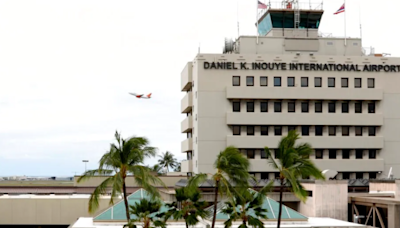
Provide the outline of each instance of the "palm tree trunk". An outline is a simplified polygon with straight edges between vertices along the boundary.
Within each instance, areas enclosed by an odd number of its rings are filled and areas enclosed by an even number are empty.
[[[186,228],[189,228],[188,224],[185,220]]]
[[[216,219],[217,206],[218,200],[218,189],[219,181],[216,181],[215,193],[214,206],[213,217],[212,224],[212,228],[214,228]]]
[[[125,177],[123,180],[123,194],[124,200],[126,211],[126,215],[128,223],[129,225],[130,223],[129,224],[130,221],[130,217],[128,203],[126,189]]]
[[[279,208],[278,219],[277,228],[280,228],[281,218],[282,212],[282,208],[283,192],[283,180],[281,177],[280,182],[280,189],[279,204]]]

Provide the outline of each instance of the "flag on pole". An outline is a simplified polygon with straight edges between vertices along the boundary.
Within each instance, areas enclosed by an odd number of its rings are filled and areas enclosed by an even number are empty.
[[[258,9],[267,9],[267,5],[265,5],[265,4],[260,2],[259,0],[258,2]]]
[[[344,4],[333,14],[335,15],[340,13],[345,12],[345,4]]]

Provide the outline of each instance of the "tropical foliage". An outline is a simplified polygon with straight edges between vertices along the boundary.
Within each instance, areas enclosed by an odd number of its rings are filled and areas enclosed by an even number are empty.
[[[78,183],[97,176],[108,176],[100,185],[96,187],[89,200],[89,212],[92,213],[98,209],[100,196],[106,194],[109,187],[111,187],[111,192],[110,205],[115,203],[115,201],[122,193],[125,205],[126,215],[128,222],[130,217],[128,206],[126,187],[126,178],[128,174],[132,174],[137,185],[142,187],[152,195],[154,199],[159,196],[159,192],[153,185],[166,186],[159,178],[152,175],[150,169],[142,165],[145,158],[155,156],[156,152],[154,147],[149,146],[149,142],[147,138],[143,137],[131,137],[124,140],[117,131],[115,134],[116,143],[112,143],[108,152],[103,155],[100,160],[98,169],[86,171],[77,181]]]
[[[214,209],[213,213],[212,228],[214,228],[215,224],[216,215],[217,209],[218,197],[219,193],[221,196],[225,194],[228,197],[233,197],[234,192],[239,188],[246,189],[248,188],[248,183],[250,176],[248,170],[250,164],[247,158],[243,156],[237,148],[231,146],[222,151],[218,154],[217,159],[214,164],[214,168],[216,169],[216,173],[213,174],[211,178],[213,180],[215,188]],[[202,182],[207,179],[208,175],[203,173],[196,175],[189,180],[189,186],[198,186]]]
[[[200,192],[197,188],[191,189],[187,188],[181,188],[175,189],[175,195],[177,201],[166,205],[170,208],[166,214],[166,218],[172,218],[176,220],[184,219],[187,228],[190,226],[195,225],[199,222],[199,218],[205,218],[208,216],[208,212],[205,209],[208,203],[204,201],[200,201],[201,196]]]
[[[282,138],[279,143],[277,151],[275,151],[277,158],[276,160],[268,147],[265,147],[265,151],[267,155],[270,164],[280,173],[279,177],[280,187],[280,195],[279,202],[280,204],[278,218],[278,228],[280,227],[282,212],[282,206],[283,188],[286,187],[290,189],[301,201],[305,202],[308,196],[307,192],[298,180],[304,177],[313,177],[316,179],[326,179],[322,173],[313,163],[309,158],[312,152],[311,146],[307,143],[301,143],[296,146],[296,142],[299,138],[299,134],[294,130],[289,132],[287,136]]]
[[[247,189],[241,189],[235,193],[234,197],[229,201],[225,202],[225,206],[222,210],[223,213],[229,216],[229,219],[225,221],[225,228],[231,227],[233,222],[237,220],[241,220],[242,224],[238,228],[246,228],[250,226],[258,228],[264,228],[264,223],[259,219],[267,219],[267,210],[263,208],[263,204],[265,197],[265,195],[272,187],[273,182],[271,182],[259,192],[252,191]]]
[[[166,186],[154,173],[161,174],[164,167],[168,172],[170,168],[180,171],[180,165],[171,153],[167,151],[160,156],[159,163],[151,167],[143,166],[144,159],[154,157],[156,153],[156,148],[150,146],[147,137],[131,137],[124,140],[117,131],[115,135],[116,143],[112,143],[109,150],[100,158],[98,169],[86,171],[77,181],[80,182],[98,176],[107,176],[96,188],[89,199],[89,212],[93,213],[98,209],[100,196],[111,192],[110,204],[114,204],[115,200],[122,195],[124,204],[128,227],[135,228],[137,223],[141,223],[143,228],[165,227],[168,219],[179,220],[184,220],[187,228],[197,224],[200,218],[208,218],[212,214],[205,208],[209,205],[201,200],[200,185],[206,181],[213,184],[212,228],[215,227],[216,216],[219,199],[223,198],[225,202],[221,211],[230,217],[225,221],[225,228],[231,227],[234,221],[241,221],[239,228],[246,228],[250,226],[257,228],[264,228],[262,220],[267,218],[266,211],[263,206],[263,200],[272,187],[273,180],[258,192],[250,189],[249,161],[238,149],[232,146],[226,148],[218,154],[214,164],[215,173],[199,173],[189,179],[185,188],[174,189],[176,201],[168,204],[163,207],[160,201],[160,194],[155,186]],[[282,212],[282,201],[284,188],[290,189],[296,196],[304,202],[307,197],[307,193],[299,180],[304,177],[313,177],[317,179],[324,179],[323,175],[309,158],[312,151],[311,146],[306,143],[295,144],[300,137],[295,131],[291,131],[288,135],[280,140],[275,159],[270,148],[264,147],[269,163],[279,172],[280,194],[279,203],[278,228],[280,227]],[[128,204],[126,184],[128,174],[133,176],[132,181],[148,192],[151,197],[147,199],[142,199],[133,205]]]
[[[167,151],[158,157],[160,157],[160,159],[158,161],[161,167],[163,167],[167,169],[167,172],[169,172],[169,167],[174,168],[177,166],[177,160],[172,153],[171,153]]]
[[[130,205],[130,213],[135,217],[129,221],[128,226],[134,228],[136,228],[136,225],[134,225],[134,222],[138,222],[143,224],[142,227],[145,228],[161,227],[163,228],[167,227],[165,222],[162,218],[164,217],[164,213],[161,213],[160,210],[162,205],[161,202],[157,201],[153,201],[146,199],[141,199],[139,203],[137,203],[136,201],[134,205]]]

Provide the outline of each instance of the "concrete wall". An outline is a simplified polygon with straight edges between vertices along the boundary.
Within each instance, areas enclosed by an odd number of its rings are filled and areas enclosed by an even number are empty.
[[[101,177],[103,176],[98,177],[94,177],[86,181],[85,181],[78,183],[77,180],[80,177],[75,175],[74,180],[74,184],[75,186],[84,187],[97,187],[101,182],[105,180],[106,177]],[[184,176],[158,176],[164,183],[167,187],[174,187],[176,183],[177,182],[181,179],[185,179],[188,177]],[[134,178],[131,176],[127,176],[126,181],[127,187],[141,187],[136,184]],[[161,186],[156,186],[159,187],[163,187]]]
[[[3,195],[0,199],[0,225],[7,225],[69,225],[76,221],[80,217],[89,217],[93,216],[88,213],[88,201],[89,197],[85,198],[71,198],[65,197],[63,198],[55,196],[52,198],[48,196],[42,198],[14,197],[8,198]],[[94,215],[98,214],[109,207],[108,205],[109,199],[101,199],[99,203],[100,204],[99,209]]]
[[[315,183],[304,183],[303,185],[308,191],[312,191],[312,197],[308,197],[307,202],[299,204],[299,212],[309,217],[327,217],[347,221],[348,215],[348,182],[344,180],[331,180],[327,181],[315,181]]]

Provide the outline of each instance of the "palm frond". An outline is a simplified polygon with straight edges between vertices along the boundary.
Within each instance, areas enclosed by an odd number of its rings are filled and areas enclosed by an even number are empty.
[[[107,192],[106,193],[107,187],[108,187],[112,184],[115,178],[115,176],[107,178],[98,186],[97,186],[91,195],[88,202],[89,206],[88,209],[89,213],[93,213],[94,212],[98,209],[99,205],[99,197],[100,199],[101,195],[105,195]],[[117,189],[116,191],[118,191]]]

